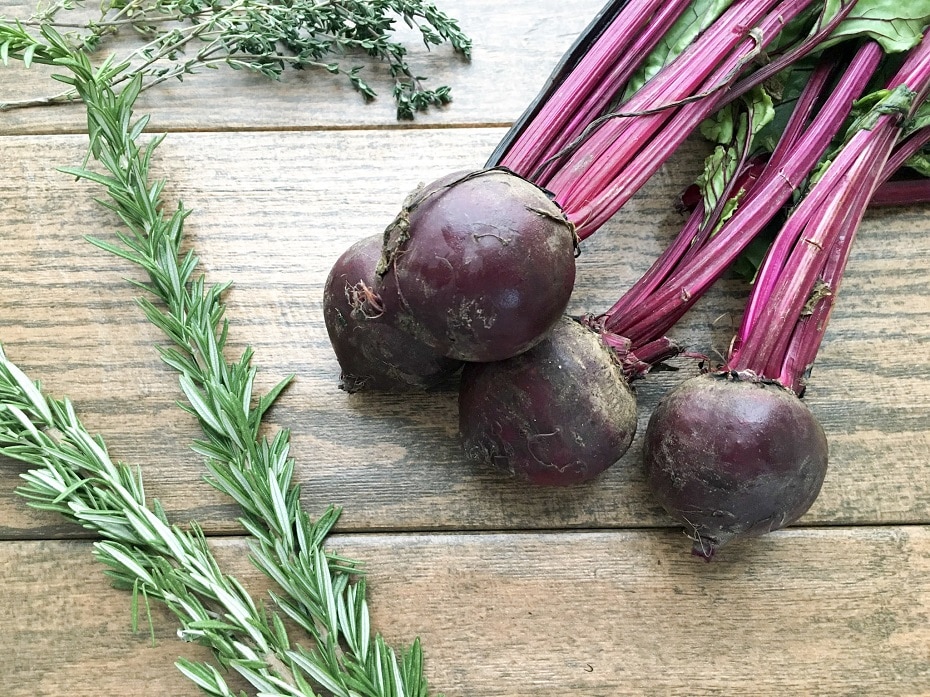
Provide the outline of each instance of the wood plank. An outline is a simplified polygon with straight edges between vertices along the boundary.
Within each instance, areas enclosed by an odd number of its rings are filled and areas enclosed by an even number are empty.
[[[474,41],[473,61],[467,62],[456,56],[448,45],[429,50],[401,24],[397,34],[409,49],[409,62],[418,74],[429,76],[429,85],[451,85],[453,104],[416,116],[416,126],[510,124],[534,97],[565,50],[603,5],[603,0],[578,0],[568,3],[515,0],[505,3],[488,0],[446,0],[436,4],[446,13],[458,19],[461,27]],[[179,81],[166,82],[141,97],[137,106],[142,113],[155,112],[161,128],[176,130],[208,130],[372,127],[407,128],[410,124],[397,122],[386,67],[356,56],[354,64],[366,65],[364,73],[382,97],[367,105],[341,76],[332,76],[320,70],[290,71],[277,83],[257,75],[228,70],[208,71]],[[60,133],[86,129],[84,117],[79,105],[0,112],[0,134]],[[0,69],[0,103],[38,97],[59,92],[62,85],[49,79],[56,70],[37,65],[27,70],[16,63]],[[0,0],[0,17],[26,19],[34,10],[35,0]],[[132,38],[108,46],[101,52],[122,51],[124,45],[137,46]]]
[[[189,236],[211,281],[235,280],[229,299],[233,351],[252,342],[266,387],[291,372],[298,378],[271,416],[274,425],[290,427],[307,505],[317,511],[331,502],[346,507],[343,530],[519,529],[666,525],[668,521],[653,503],[640,475],[638,438],[626,457],[595,483],[562,491],[529,489],[463,463],[456,442],[457,418],[454,392],[408,397],[349,396],[337,389],[338,370],[321,323],[321,286],[331,263],[350,242],[383,229],[410,188],[443,172],[477,165],[503,131],[499,129],[453,129],[396,132],[173,134],[162,146],[160,165],[171,180],[169,196],[182,198],[195,212],[189,219]],[[151,491],[178,520],[201,519],[210,531],[235,530],[233,506],[199,481],[203,467],[186,448],[197,429],[173,404],[179,396],[174,375],[160,365],[150,344],[161,340],[133,305],[134,291],[122,279],[138,272],[81,241],[86,234],[108,235],[117,223],[91,201],[100,191],[56,172],[53,166],[81,161],[82,137],[0,137],[2,161],[14,164],[0,187],[7,253],[0,260],[0,336],[10,356],[56,394],[73,397],[90,427],[104,434],[116,456],[142,466]],[[916,208],[868,215],[807,399],[831,436],[832,464],[822,495],[806,519],[810,523],[927,522],[930,518],[930,434],[925,425],[930,402],[930,290],[930,239],[924,232],[926,211]],[[672,197],[693,170],[700,148],[691,145],[587,245],[579,261],[579,281],[571,310],[603,311],[647,266],[681,221],[671,208]],[[726,347],[745,295],[743,283],[733,280],[722,283],[676,330],[676,336],[695,350],[715,357]],[[19,469],[6,462],[0,469],[0,534],[10,537],[65,533],[58,518],[30,513],[12,493]],[[656,373],[639,384],[641,427],[663,392],[696,369],[692,361],[680,359],[681,373]],[[411,151],[432,153],[428,159],[410,158]]]
[[[677,532],[649,531],[466,535],[370,535],[333,538],[333,547],[367,562],[373,625],[395,645],[422,637],[432,688],[451,697],[678,695],[930,695],[930,532],[924,527],[786,530],[724,552],[711,564],[689,557],[686,542]],[[170,666],[176,656],[205,657],[201,648],[181,644],[172,637],[173,620],[155,611],[156,647],[151,649],[147,632],[134,636],[129,629],[129,596],[107,587],[86,542],[0,542],[0,584],[4,589],[0,645],[6,694],[11,697],[197,695]],[[242,539],[215,540],[220,562],[258,594],[265,585],[247,564]]]

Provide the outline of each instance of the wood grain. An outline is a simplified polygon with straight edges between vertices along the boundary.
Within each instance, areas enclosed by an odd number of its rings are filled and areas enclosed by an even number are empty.
[[[520,114],[536,94],[563,53],[604,3],[600,0],[575,0],[570,3],[541,3],[537,0],[512,0],[503,4],[492,0],[446,0],[436,5],[453,17],[474,41],[473,61],[468,62],[455,55],[449,46],[434,47],[430,52],[401,22],[396,35],[408,49],[408,61],[417,74],[429,76],[429,86],[448,85],[452,87],[453,104],[418,115],[414,123],[398,122],[390,93],[391,85],[386,66],[359,56],[346,58],[346,66],[364,65],[364,75],[381,96],[367,105],[342,76],[332,76],[322,70],[288,71],[280,82],[241,71],[209,70],[177,82],[167,82],[142,95],[137,106],[142,113],[157,111],[163,128],[186,130],[401,128],[458,125],[507,125]],[[21,109],[0,113],[0,134],[48,133],[53,134],[85,130],[85,118],[80,106],[61,106],[53,108]],[[63,86],[48,79],[57,70],[37,65],[27,70],[18,65],[0,66],[0,103],[39,97],[59,92]],[[33,0],[0,0],[0,17],[25,19],[35,10]],[[101,57],[113,52],[121,55],[140,44],[129,32],[128,38],[103,45]],[[94,17],[92,2],[84,15]]]
[[[322,283],[334,259],[352,241],[381,230],[411,187],[447,171],[477,165],[503,131],[497,128],[387,132],[172,134],[162,145],[160,167],[170,180],[168,196],[181,198],[193,210],[187,231],[210,281],[236,281],[228,298],[234,351],[253,343],[265,386],[290,373],[298,378],[272,415],[274,424],[291,428],[307,505],[315,511],[332,502],[345,507],[345,530],[511,529],[667,525],[645,490],[638,467],[639,439],[625,458],[596,483],[563,491],[531,490],[464,464],[458,449],[455,392],[413,397],[347,395],[337,389],[338,373],[321,320]],[[139,272],[81,241],[86,234],[108,236],[117,224],[92,201],[98,189],[60,174],[53,165],[79,163],[84,145],[82,136],[0,138],[3,160],[14,164],[13,175],[0,183],[0,202],[9,252],[0,261],[0,333],[9,354],[54,394],[74,398],[89,426],[103,434],[117,457],[143,466],[151,490],[179,520],[198,518],[212,531],[234,531],[235,509],[200,481],[202,465],[186,448],[196,432],[193,422],[175,409],[176,378],[160,364],[151,345],[162,340],[133,304],[135,292],[122,278]],[[873,212],[864,225],[807,399],[832,438],[832,465],[822,494],[806,523],[927,523],[930,513],[927,413],[930,405],[930,290],[922,281],[930,272],[930,239],[921,231],[926,215],[919,209]],[[579,283],[571,306],[574,312],[605,310],[658,253],[681,221],[670,204],[692,172],[702,149],[693,143],[589,244],[579,260]],[[676,336],[695,350],[715,357],[725,348],[745,296],[742,282],[725,281],[676,330]],[[31,513],[10,493],[19,469],[9,462],[0,469],[0,520],[7,538],[67,532],[54,517]],[[657,373],[638,384],[641,426],[663,392],[696,369],[693,361],[681,359],[681,373]],[[430,160],[409,157],[415,152],[436,153]]]
[[[388,98],[367,106],[339,80],[295,72],[279,83],[223,70],[145,93],[137,111],[152,114],[152,131],[168,133],[156,165],[169,181],[167,196],[194,209],[186,231],[209,281],[236,283],[228,296],[232,354],[252,343],[264,387],[293,372],[297,380],[269,415],[270,428],[289,427],[306,508],[315,514],[331,503],[346,507],[331,546],[363,561],[369,569],[373,623],[395,645],[422,636],[433,686],[451,697],[681,695],[930,695],[930,354],[930,245],[925,207],[868,213],[806,398],[831,437],[831,466],[822,495],[797,527],[726,549],[712,565],[690,558],[687,541],[652,501],[639,474],[639,438],[622,461],[591,485],[564,490],[529,489],[463,463],[458,449],[455,392],[403,397],[347,395],[337,388],[338,371],[321,319],[321,287],[332,262],[353,240],[382,231],[411,187],[451,170],[480,165],[602,0],[557,3],[552,0],[442,0],[477,42],[471,65],[450,57],[448,49],[412,50],[412,61],[440,83],[453,85],[454,104],[398,125]],[[225,568],[260,595],[268,585],[248,563],[234,505],[201,481],[204,466],[188,448],[197,426],[176,407],[177,381],[152,348],[163,340],[141,317],[128,282],[140,272],[83,242],[84,235],[110,236],[119,223],[93,202],[97,187],[61,175],[55,167],[80,164],[86,146],[80,107],[0,111],[0,233],[0,341],[11,358],[55,395],[72,397],[88,427],[104,436],[113,456],[141,466],[149,495],[161,499],[173,521],[199,520]],[[155,641],[130,629],[130,597],[108,586],[84,533],[53,516],[32,511],[13,493],[22,465],[0,458],[0,672],[4,694],[21,697],[199,694],[170,664],[178,657],[207,658],[206,650],[178,642],[172,618],[154,608]],[[603,311],[644,270],[681,225],[673,197],[697,170],[704,146],[691,142],[583,250],[571,311]],[[745,297],[745,284],[727,278],[686,317],[674,335],[693,350],[715,358],[726,349]],[[48,68],[0,67],[0,102],[48,92]],[[638,384],[641,428],[660,395],[697,368],[681,358],[678,372],[655,373]],[[26,17],[32,2],[0,0],[0,15]]]
[[[688,556],[688,542],[676,532],[648,531],[519,534],[373,535],[334,537],[332,547],[367,562],[373,625],[396,646],[421,636],[432,686],[449,697],[696,695],[930,695],[930,534],[925,527],[786,530],[724,552],[710,565]],[[194,697],[198,692],[170,667],[175,657],[206,658],[205,651],[172,638],[173,620],[156,607],[154,649],[146,630],[134,636],[130,629],[129,595],[108,588],[86,542],[39,542],[0,543],[0,584],[4,589],[0,651],[6,694],[12,697],[107,697],[116,695]],[[247,564],[243,540],[231,537],[213,542],[221,562],[256,594],[266,585]]]

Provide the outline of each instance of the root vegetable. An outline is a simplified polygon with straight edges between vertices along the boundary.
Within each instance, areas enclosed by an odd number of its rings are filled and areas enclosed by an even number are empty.
[[[759,270],[742,321],[722,368],[715,375],[688,381],[665,396],[650,420],[643,457],[649,484],[669,513],[684,524],[695,542],[693,552],[707,560],[732,539],[773,531],[798,519],[814,502],[827,467],[827,443],[815,418],[801,400],[831,312],[859,223],[874,192],[898,165],[893,150],[930,90],[930,39],[925,38],[908,56],[894,79],[872,99],[861,100],[873,107],[859,118],[796,205],[775,238]],[[922,129],[900,146],[911,151],[928,140]]]
[[[466,456],[475,463],[491,463],[500,470],[533,484],[552,485],[577,484],[591,480],[616,462],[628,448],[636,429],[635,399],[614,353],[598,335],[577,321],[563,317],[552,332],[531,350],[505,361],[466,364],[459,398],[460,430]]]
[[[364,390],[399,391],[431,389],[448,382],[460,367],[460,362],[441,356],[414,337],[415,325],[403,310],[399,299],[389,286],[385,287],[374,272],[381,255],[382,236],[376,235],[357,242],[344,252],[330,271],[324,290],[324,319],[331,343],[341,368],[341,387],[349,393]]]
[[[648,485],[660,504],[683,522],[694,543],[694,554],[709,559],[722,546],[734,538],[766,533],[797,521],[817,498],[826,474],[828,459],[827,439],[820,423],[804,403],[780,384],[730,373],[701,374],[681,385],[662,400],[652,415],[645,433],[644,448]]]
[[[406,311],[416,319],[424,340],[443,356],[468,361],[494,361],[520,354],[539,342],[564,312],[574,285],[576,240],[573,226],[543,189],[501,168],[471,172],[443,183],[428,185],[428,191],[407,205],[385,234],[384,254],[379,272],[383,285],[394,285]]]

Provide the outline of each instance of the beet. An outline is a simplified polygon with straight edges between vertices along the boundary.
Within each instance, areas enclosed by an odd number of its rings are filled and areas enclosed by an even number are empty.
[[[468,361],[495,361],[512,357],[534,346],[557,321],[565,309],[574,284],[576,239],[573,226],[543,190],[506,170],[492,169],[445,177],[413,194],[385,233],[381,272],[383,285],[394,285],[406,309],[418,324],[417,336],[447,357]]]
[[[490,464],[518,478],[541,485],[569,485],[591,480],[616,462],[628,448],[636,430],[635,399],[619,364],[600,336],[573,319],[564,316],[550,334],[532,349],[506,361],[466,364],[460,384],[459,409],[460,431],[466,457],[473,462]]]
[[[413,326],[391,286],[384,287],[375,272],[381,253],[382,235],[375,235],[355,243],[343,253],[331,270],[324,288],[324,318],[329,337],[341,369],[341,387],[348,392],[363,390],[405,391],[435,388],[447,381],[460,367],[460,362],[440,356],[435,350],[414,338],[410,332]]]
[[[808,407],[791,391],[773,382],[741,377],[729,372],[701,375],[678,386],[661,400],[650,420],[645,434],[644,459],[648,484],[665,510],[685,524],[694,542],[693,553],[709,560],[720,547],[735,538],[766,533],[793,523],[810,508],[819,492],[827,470],[828,448],[824,430]]]

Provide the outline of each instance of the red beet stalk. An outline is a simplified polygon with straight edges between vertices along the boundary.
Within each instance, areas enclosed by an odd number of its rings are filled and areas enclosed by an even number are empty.
[[[896,101],[889,101],[886,110],[870,128],[857,131],[844,146],[822,177],[796,208],[777,237],[758,273],[750,299],[727,362],[729,368],[737,372],[747,371],[776,380],[797,393],[801,392],[819,346],[859,224],[874,192],[900,163],[891,157],[903,124],[930,89],[930,48],[926,39],[908,58],[888,87]],[[910,138],[909,149],[919,148],[927,138],[923,131]],[[906,156],[906,149],[898,157]]]
[[[598,318],[598,323],[604,331],[629,339],[634,355],[642,347],[660,339],[722,274],[756,236],[782,209],[820,160],[848,116],[853,101],[859,97],[878,66],[882,53],[878,45],[870,42],[863,45],[848,64],[842,64],[840,77],[823,104],[819,101],[834,67],[826,60],[813,73],[774,152],[754,181],[747,183],[746,193],[734,215],[721,226],[712,237],[701,237],[699,245],[692,245],[704,211],[698,209],[677,239],[644,276],[616,305]],[[819,107],[815,116],[811,114],[815,106]]]
[[[908,56],[882,101],[857,123],[783,224],[759,271],[743,321],[722,368],[683,383],[660,401],[647,426],[643,454],[648,485],[664,508],[687,527],[695,554],[707,560],[732,539],[768,533],[798,520],[816,500],[827,472],[828,448],[825,430],[800,398],[825,329],[860,221],[876,188],[912,149],[921,145],[927,135],[918,132],[892,156],[904,124],[930,90],[930,40],[925,38]]]
[[[699,124],[733,97],[726,89],[735,83],[751,60],[776,38],[785,24],[802,13],[811,3],[807,0],[748,0],[731,6],[675,60],[664,68],[615,111],[594,122],[553,165],[534,175],[536,183],[552,192],[570,220],[574,221],[579,239],[585,239],[611,217],[658,169]],[[849,3],[838,16],[817,34],[823,39],[851,8]],[[510,154],[501,159],[504,166],[511,166]],[[804,42],[811,50],[816,42]],[[512,152],[519,152],[519,140]]]
[[[680,351],[664,334],[696,297],[674,305],[663,301],[668,288],[680,302],[680,287],[668,280],[679,274],[699,272],[708,286],[729,264],[721,264],[708,272],[698,254],[691,259],[690,247],[698,242],[702,252],[732,228],[741,231],[724,235],[733,244],[746,244],[770,217],[778,212],[796,188],[785,184],[788,173],[799,185],[822,156],[879,63],[882,49],[871,43],[860,49],[851,60],[838,62],[833,52],[823,61],[802,96],[785,133],[794,141],[776,150],[767,168],[734,179],[729,188],[746,188],[745,202],[766,201],[767,208],[751,208],[744,214],[742,205],[715,236],[704,235],[704,225],[714,226],[720,216],[713,210],[706,218],[701,210],[694,212],[684,230],[647,275],[607,314],[580,322],[565,317],[542,341],[527,351],[503,361],[467,364],[463,370],[459,398],[459,424],[464,450],[471,461],[493,465],[529,482],[547,485],[568,485],[589,481],[616,462],[630,445],[636,425],[635,401],[628,381]],[[644,312],[650,321],[648,329],[636,334],[627,333],[626,317],[639,317]],[[825,98],[827,86],[835,89]]]
[[[525,177],[538,180],[537,170],[581,134],[589,124],[602,115],[639,66],[642,57],[652,51],[674,22],[690,4],[692,0],[628,0],[600,37],[562,80],[510,147],[503,161],[495,160],[494,164],[502,164]]]

